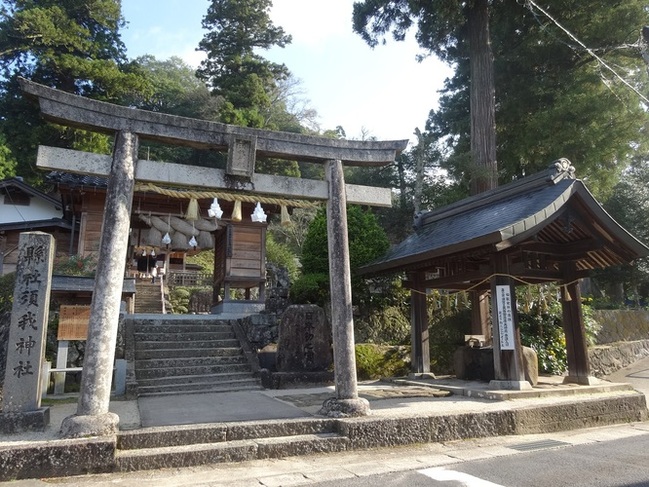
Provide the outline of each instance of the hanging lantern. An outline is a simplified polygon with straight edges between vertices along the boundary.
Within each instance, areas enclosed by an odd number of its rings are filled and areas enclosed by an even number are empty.
[[[242,220],[242,216],[241,201],[237,200],[234,202],[234,206],[231,218],[232,221],[240,221]]]
[[[213,218],[219,219],[223,216],[223,212],[218,202],[218,198],[214,198],[212,203],[209,209],[208,210],[208,215]]]
[[[256,205],[254,212],[251,214],[251,218],[253,222],[265,223],[267,219],[267,216],[264,211],[259,202]]]

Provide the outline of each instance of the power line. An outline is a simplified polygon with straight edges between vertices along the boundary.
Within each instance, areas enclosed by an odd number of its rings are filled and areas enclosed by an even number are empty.
[[[577,43],[603,66],[607,69],[626,86],[639,96],[643,101],[649,105],[649,99],[629,83],[592,50],[589,48],[566,28],[564,27],[547,12],[539,6],[532,0],[526,0],[525,6],[533,13],[532,8],[533,7],[537,9],[568,35],[571,39]]]

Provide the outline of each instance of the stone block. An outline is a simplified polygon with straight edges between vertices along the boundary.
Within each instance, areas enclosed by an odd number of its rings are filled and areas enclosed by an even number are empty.
[[[13,434],[30,431],[44,431],[50,420],[50,407],[44,407],[33,411],[29,411],[12,413],[0,413],[0,433],[5,434]]]
[[[448,415],[431,417],[431,421],[432,441],[440,442],[471,438],[508,435],[514,431],[514,418],[510,411],[496,411],[485,413],[474,413],[458,415]]]
[[[331,328],[328,323],[323,309],[314,305],[294,305],[287,308],[283,315],[279,326],[277,350],[277,359],[276,366],[278,371],[286,372],[309,371],[307,372],[324,371],[330,368],[333,360],[331,348]]]
[[[429,417],[410,417],[408,418],[384,418],[378,419],[374,418],[347,420],[343,419],[339,421],[339,434],[349,437],[351,446],[356,449],[362,448],[388,447],[392,446],[432,442],[431,421]]]
[[[328,419],[310,419],[286,420],[276,420],[255,422],[255,421],[236,423],[228,423],[227,428],[227,440],[232,441],[263,438],[292,436],[309,434],[326,433],[333,432],[335,425],[334,420]]]
[[[227,431],[227,426],[224,424],[199,425],[201,426],[191,425],[156,427],[122,432],[118,434],[117,441],[118,447],[122,450],[140,449],[206,443],[216,443],[226,441]]]
[[[647,409],[644,395],[638,393],[605,398],[599,398],[552,405],[541,408],[534,407],[521,409],[514,411],[515,419],[515,429],[514,434],[523,434],[544,433],[630,422],[643,421],[647,420]]]
[[[22,446],[13,447],[9,449],[0,449],[0,481],[6,481],[33,478],[81,475],[89,473],[96,473],[109,472],[113,470],[116,447],[116,441],[104,439],[72,440],[59,440],[47,442],[37,442]]]

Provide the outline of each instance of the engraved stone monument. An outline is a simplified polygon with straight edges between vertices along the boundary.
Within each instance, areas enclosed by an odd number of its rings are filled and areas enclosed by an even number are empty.
[[[20,234],[19,245],[19,260],[17,268],[7,354],[7,360],[3,390],[3,408],[0,417],[0,433],[15,433],[28,430],[43,430],[49,422],[49,408],[41,408],[41,373],[45,350],[50,296],[51,275],[54,255],[54,240],[52,236],[41,232],[28,232]]]

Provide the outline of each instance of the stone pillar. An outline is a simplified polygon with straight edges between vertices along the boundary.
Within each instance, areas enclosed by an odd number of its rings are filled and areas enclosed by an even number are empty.
[[[576,278],[576,268],[574,262],[569,262],[564,264],[562,268],[565,284],[562,288],[562,326],[565,334],[566,342],[568,369],[568,375],[564,379],[564,383],[574,383],[584,385],[592,385],[598,383],[598,379],[590,375],[590,367],[588,355],[586,334],[581,306],[581,293],[579,283]]]
[[[91,305],[89,326],[84,359],[80,396],[76,414],[65,419],[61,426],[61,436],[69,438],[112,435],[116,433],[119,420],[118,416],[109,412],[109,402],[123,282],[127,251],[134,184],[135,165],[138,151],[138,135],[128,132],[119,132],[116,137],[111,170],[109,175],[95,284]]]
[[[3,389],[3,408],[0,417],[0,433],[14,433],[30,430],[42,431],[49,422],[49,408],[41,408],[41,373],[45,350],[47,325],[49,310],[52,266],[55,252],[53,236],[40,232],[20,233],[19,244],[19,258],[17,267],[7,351],[7,358]]]
[[[413,272],[409,277],[411,284],[411,343],[412,347],[411,356],[411,372],[416,375],[426,374],[430,374],[430,361],[428,319],[426,293],[426,289],[423,283],[425,277],[424,273],[418,272]]]
[[[366,416],[370,412],[369,401],[358,396],[356,372],[351,283],[346,206],[346,196],[342,162],[338,160],[327,161],[325,170],[329,188],[327,207],[327,220],[332,331],[333,342],[336,397],[325,401],[320,413],[332,417]]]
[[[491,286],[494,363],[495,380],[490,381],[490,387],[496,389],[505,389],[516,390],[531,389],[531,385],[525,378],[523,363],[522,347],[520,341],[520,332],[518,324],[514,280],[507,276],[509,269],[507,256],[496,254],[493,258],[493,269],[495,273],[503,274],[491,278]]]

